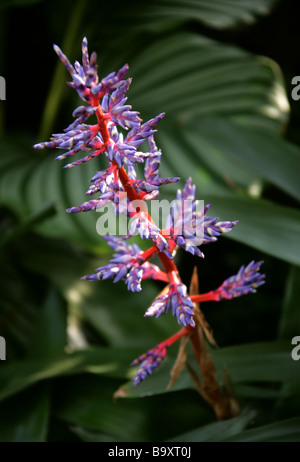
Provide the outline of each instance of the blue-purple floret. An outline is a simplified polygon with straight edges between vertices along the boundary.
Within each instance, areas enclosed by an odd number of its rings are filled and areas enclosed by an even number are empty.
[[[193,312],[194,307],[193,302],[187,294],[187,289],[185,285],[181,283],[176,284],[172,283],[169,287],[167,293],[164,293],[157,297],[145,313],[145,317],[151,317],[155,316],[157,318],[164,314],[168,313],[172,308],[172,315],[176,316],[178,323],[185,326],[189,325],[194,328],[195,322],[193,318],[194,310]]]
[[[113,72],[99,82],[96,63],[97,57],[93,52],[89,58],[86,37],[82,43],[82,66],[77,60],[73,66],[58,46],[54,44],[54,49],[74,80],[68,84],[76,90],[81,98],[91,106],[80,106],[72,113],[76,120],[65,129],[64,133],[54,134],[48,142],[39,143],[34,146],[36,149],[53,148],[68,150],[63,154],[57,157],[58,161],[67,158],[82,151],[89,153],[80,159],[66,165],[65,168],[77,166],[89,161],[104,152],[110,162],[114,161],[121,167],[132,168],[135,163],[143,162],[152,155],[151,150],[147,153],[138,150],[139,146],[156,132],[155,127],[164,115],[163,113],[142,124],[138,111],[134,111],[127,103],[127,93],[132,79],[123,80],[128,69],[128,65],[123,66],[117,73]],[[103,140],[98,125],[89,125],[85,124],[88,118],[96,113],[98,103],[107,121],[107,128],[110,138],[109,142]],[[89,205],[82,205],[69,209],[74,213],[94,209]],[[118,131],[117,126],[129,131],[125,137],[122,133]],[[114,201],[118,196],[111,193],[110,200]],[[156,179],[156,183],[165,183]]]
[[[199,208],[199,201],[195,200],[195,185],[192,185],[192,181],[190,177],[186,182],[183,190],[178,190],[176,199],[172,204],[171,212],[167,219],[166,229],[170,229],[170,235],[176,244],[192,254],[201,257],[205,257],[198,245],[214,242],[223,233],[230,231],[237,221],[219,221],[219,218],[210,218],[206,214],[210,206],[209,204],[203,208]]]
[[[102,193],[106,193],[109,189],[110,186],[115,182],[114,169],[111,167],[108,168],[97,172],[97,174],[90,180],[93,184],[91,185],[86,193],[88,195],[92,195],[100,191]]]
[[[260,267],[263,262],[261,261],[257,262],[251,261],[247,267],[242,266],[237,274],[225,280],[219,288],[217,289],[216,294],[218,294],[218,301],[224,299],[230,299],[234,298],[251,293],[255,293],[257,288],[265,283],[264,279],[266,275],[259,273]]]
[[[122,279],[126,278],[127,274],[135,266],[141,267],[137,261],[137,257],[143,252],[136,244],[130,245],[125,238],[121,238],[114,236],[104,236],[104,238],[107,242],[116,252],[113,256],[108,264],[102,267],[97,268],[97,273],[85,276],[81,279],[90,280],[103,280],[111,278],[116,282],[120,281]],[[137,283],[133,288],[134,290],[137,286]],[[128,288],[132,290],[132,286]],[[133,276],[131,273],[131,280]]]
[[[131,83],[132,79],[128,79],[116,90],[110,95],[105,93],[101,103],[102,110],[105,114],[109,114],[111,120],[116,124],[127,130],[135,127],[139,127],[141,120],[138,116],[139,112],[137,111],[131,111],[132,107],[130,105],[126,104],[127,98],[125,94],[128,90]]]
[[[156,368],[160,365],[162,361],[165,357],[167,353],[167,346],[160,346],[162,347],[157,347],[150,350],[146,353],[140,356],[131,363],[131,366],[140,365],[136,374],[133,379],[133,384],[136,386],[150,375],[151,375]]]
[[[69,128],[63,133],[53,134],[49,142],[44,142],[34,145],[35,149],[54,148],[65,150],[69,150],[65,153],[57,157],[57,160],[61,160],[71,156],[78,152],[85,150],[90,150],[94,149],[93,140],[96,134],[96,133],[91,130],[91,126],[84,124],[80,124],[75,127]]]
[[[125,75],[128,70],[128,64],[124,65],[117,73],[113,72],[99,82],[99,79],[97,71],[97,56],[94,51],[89,58],[86,38],[84,38],[82,42],[82,65],[76,61],[73,68],[73,66],[68,59],[57,45],[53,47],[58,56],[63,63],[74,81],[69,82],[69,86],[76,90],[81,99],[90,104],[92,104],[94,98],[98,98],[114,90],[123,84]]]
[[[139,264],[134,264],[136,265],[132,266],[128,273],[126,279],[125,283],[126,281],[127,288],[133,292],[137,292],[141,291],[141,283],[143,275],[145,271],[145,270],[142,265],[141,267]]]
[[[113,143],[107,146],[107,151],[109,160],[115,160],[121,168],[122,164],[132,165],[144,162],[147,158],[152,157],[152,152],[146,152],[136,150],[140,146],[157,131],[154,128],[159,122],[163,118],[164,114],[163,113],[141,125],[137,124],[129,131],[124,140],[123,134],[118,132],[115,126],[112,126],[109,130]]]
[[[146,200],[151,198],[152,199],[156,197],[160,186],[167,184],[174,183],[180,181],[180,177],[175,177],[161,178],[159,171],[161,160],[161,151],[157,149],[154,139],[153,135],[148,137],[149,148],[150,146],[149,153],[152,154],[146,158],[144,169],[144,174],[145,180],[139,180],[135,181],[132,185],[142,191],[146,192],[147,194]],[[151,195],[148,193],[152,193]]]
[[[131,246],[126,239],[132,235],[120,237],[112,236],[104,236],[104,238],[110,246],[115,252],[109,263],[107,265],[97,268],[96,273],[82,277],[82,279],[94,281],[97,280],[113,279],[115,283],[123,279],[127,286],[127,288],[133,292],[137,292],[141,291],[141,282],[145,273],[147,278],[154,278],[160,268],[144,260],[142,255],[143,251],[134,242]]]

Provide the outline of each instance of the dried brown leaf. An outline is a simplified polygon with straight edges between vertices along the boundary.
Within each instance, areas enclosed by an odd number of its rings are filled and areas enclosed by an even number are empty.
[[[218,346],[214,338],[212,329],[206,320],[203,313],[200,308],[200,304],[198,303],[194,303],[194,309],[195,317],[197,322],[202,328],[206,337],[210,344],[217,348]],[[197,268],[195,265],[193,272],[190,285],[190,289],[189,291],[190,295],[197,295],[199,292],[199,282],[198,277]]]
[[[218,346],[216,340],[214,339],[213,332],[211,327],[206,320],[203,313],[200,308],[198,303],[197,305],[196,303],[195,312],[195,316],[198,323],[201,327],[206,337],[210,344],[216,348],[218,348]]]
[[[170,373],[171,378],[169,383],[167,387],[167,390],[171,389],[171,388],[175,383],[178,379],[183,369],[187,359],[186,346],[189,339],[189,336],[184,336],[181,340],[176,360]]]

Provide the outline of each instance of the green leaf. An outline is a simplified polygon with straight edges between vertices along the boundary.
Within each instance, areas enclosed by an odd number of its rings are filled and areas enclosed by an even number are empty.
[[[300,196],[300,189],[298,172],[300,168],[300,152],[298,147],[280,138],[274,132],[258,127],[246,127],[239,123],[224,119],[212,118],[199,121],[195,126],[188,127],[181,132],[187,146],[191,146],[196,157],[202,163],[207,163],[222,177],[238,185],[245,184],[245,175],[249,185],[251,177],[265,180],[299,200]]]
[[[205,204],[211,204],[208,214],[212,217],[218,217],[222,220],[239,220],[236,225],[225,237],[254,248],[260,251],[264,254],[270,255],[289,263],[300,266],[300,242],[298,237],[300,232],[300,213],[298,209],[277,204],[265,199],[255,199],[241,195],[225,193],[221,196],[213,193],[204,195]],[[199,199],[203,198],[203,187],[195,174],[196,194],[196,198]],[[174,196],[165,193],[165,197],[171,201]],[[203,247],[204,255],[206,249]]]
[[[40,308],[40,303],[39,299],[43,294],[43,287],[36,288],[32,292],[29,287],[28,281],[24,278],[19,269],[11,257],[1,249],[0,284],[1,297],[0,312],[0,323],[1,329],[0,333],[6,340],[7,356],[7,360],[10,361],[17,357],[23,357],[27,349],[31,336],[33,333]],[[40,284],[40,278],[31,274],[31,284]]]
[[[24,391],[12,399],[9,399],[0,405],[1,418],[0,427],[0,442],[45,442],[47,434],[50,405],[49,384],[45,384],[33,387],[29,390]]]
[[[201,397],[193,391],[179,393],[175,395],[165,395],[163,400],[155,396],[139,400],[133,405],[132,400],[113,400],[113,394],[121,382],[110,378],[83,375],[83,376],[61,379],[57,385],[57,391],[53,405],[55,416],[73,426],[79,426],[90,432],[99,432],[105,441],[160,441],[168,439],[180,431],[187,431],[195,426],[211,420],[211,416]],[[182,409],[188,418],[183,418]],[[159,409],[159,426],[157,417]]]
[[[283,309],[279,329],[279,338],[286,339],[290,341],[295,336],[300,335],[300,312],[299,308],[300,292],[300,267],[291,267],[287,280],[285,295],[283,303]]]
[[[300,372],[298,364],[291,357],[291,348],[289,343],[269,342],[265,342],[222,348],[212,352],[217,368],[219,380],[223,379],[224,365],[228,369],[230,378],[234,384],[238,384],[258,382],[283,382],[287,380],[297,382],[300,378]],[[119,397],[124,396],[129,398],[133,398],[171,392],[193,387],[187,372],[181,374],[181,375],[171,390],[166,390],[169,380],[169,376],[172,362],[168,357],[164,362],[152,375],[135,388],[130,381],[122,386],[122,392]],[[270,397],[274,397],[273,390],[270,390]],[[263,391],[264,398],[267,394]],[[247,390],[244,394],[248,396]]]
[[[120,377],[128,377],[128,370],[130,363],[140,352],[136,349],[95,348],[57,355],[50,358],[41,358],[10,362],[8,360],[3,366],[1,363],[0,376],[0,401],[40,381],[55,377],[62,375],[75,374],[85,371],[92,372],[96,374]]]
[[[129,2],[128,7],[127,16],[125,10],[123,20],[125,25],[134,21],[135,29],[148,30],[164,29],[169,27],[174,24],[190,21],[196,21],[211,27],[218,29],[222,29],[229,28],[243,24],[253,23],[257,16],[268,14],[276,2],[275,0],[256,0],[252,1],[226,0],[217,0],[213,2],[206,0],[188,0],[184,1],[176,0],[154,0],[149,6],[143,2]]]
[[[62,291],[69,305],[70,312],[75,312],[90,323],[110,345],[121,346],[139,346],[142,350],[147,344],[150,348],[172,334],[178,325],[174,317],[166,316],[159,320],[153,319],[145,320],[144,313],[155,297],[160,289],[161,284],[157,285],[151,281],[143,281],[143,290],[139,293],[133,293],[128,291],[124,281],[115,284],[111,281],[80,281],[80,277],[86,274],[94,273],[96,268],[106,264],[109,257],[89,257],[75,247],[60,241],[52,240],[35,236],[26,238],[26,246],[18,244],[18,259],[25,267],[45,276]]]
[[[300,442],[300,420],[299,416],[294,418],[272,423],[268,425],[258,427],[254,429],[247,430],[243,432],[238,435],[235,435],[229,438],[223,439],[220,441],[243,442]]]
[[[299,239],[300,227],[300,212],[295,209],[278,205],[266,200],[258,200],[237,196],[219,197],[207,196],[205,201],[212,204],[210,211],[210,216],[218,216],[223,220],[239,220],[239,222],[231,232],[227,234],[227,237],[255,248],[262,252],[296,265],[300,265],[300,243]]]
[[[197,183],[202,184],[201,193],[206,194],[215,188],[215,194],[222,195],[224,191],[230,193],[232,187],[247,188],[255,181],[265,179],[298,199],[300,195],[299,185],[295,165],[299,164],[299,151],[292,144],[280,139],[278,132],[287,118],[289,106],[281,73],[276,64],[267,58],[254,56],[231,46],[223,45],[200,36],[185,33],[172,35],[152,44],[130,61],[134,79],[131,90],[131,100],[136,108],[143,108],[142,113],[151,116],[162,110],[166,112],[165,120],[161,123],[157,137],[159,146],[163,148],[163,168],[167,166],[165,175],[180,175],[185,179],[192,174]],[[204,188],[203,181],[207,183]]]
[[[8,243],[18,238],[23,234],[30,229],[35,227],[45,220],[55,215],[56,211],[53,203],[49,203],[44,206],[43,209],[38,211],[31,216],[27,217],[17,225],[13,228],[6,231],[6,233],[0,240],[0,245],[4,247]]]
[[[260,343],[256,343],[223,348],[213,352],[217,365],[221,368],[223,364],[227,365],[231,379],[234,383],[257,382],[281,382],[285,380],[296,381],[300,379],[300,370],[297,364],[291,359],[291,350],[289,342],[264,342]]]
[[[86,429],[77,425],[76,427],[75,425],[70,427],[70,430],[83,441],[86,442],[116,442],[117,440],[116,438],[110,435],[110,436],[107,435],[103,433],[92,431]]]
[[[288,274],[285,293],[283,301],[282,313],[279,326],[279,338],[289,340],[291,350],[297,346],[292,344],[292,340],[295,336],[299,336],[300,330],[299,301],[300,292],[299,288],[300,276],[300,268],[292,266]],[[281,387],[281,398],[289,398],[279,400],[277,407],[281,417],[285,417],[297,415],[300,401],[300,378],[298,382],[286,380]],[[293,361],[297,364],[299,361]]]
[[[72,379],[72,386],[69,393],[66,394],[66,382],[60,385],[60,393],[56,393],[56,398],[54,402],[54,411],[57,418],[67,421],[70,424],[97,431],[102,433],[104,441],[116,440],[123,441],[136,439],[140,441],[146,438],[147,426],[145,418],[146,417],[143,405],[129,409],[127,403],[118,404],[113,402],[113,391],[118,387],[118,381],[104,377],[100,379],[92,376],[81,376]]]
[[[235,435],[239,433],[247,427],[256,416],[256,412],[250,409],[246,409],[237,417],[221,422],[212,423],[198,428],[186,433],[180,435],[176,437],[171,439],[170,442],[211,442],[230,437]]]
[[[153,115],[165,110],[167,120],[173,120],[179,129],[188,126],[194,118],[206,118],[211,115],[224,117],[233,116],[240,116],[247,117],[251,121],[254,116],[260,116],[260,121],[269,120],[274,122],[273,127],[277,128],[286,121],[289,110],[289,106],[281,73],[276,64],[268,58],[255,56],[233,46],[225,45],[192,33],[177,33],[156,41],[134,57],[130,64],[134,80],[130,92],[131,103],[136,108],[142,110],[141,114]]]
[[[49,357],[57,355],[63,352],[66,345],[66,309],[65,304],[61,297],[56,290],[51,289],[41,310],[35,326],[35,330],[30,340],[30,344],[27,351],[28,357],[33,358],[41,358],[45,359]]]
[[[26,229],[30,226],[49,236],[62,237],[84,244],[89,247],[99,247],[106,245],[96,232],[96,224],[99,216],[95,211],[88,214],[66,214],[65,209],[78,204],[87,200],[84,193],[88,188],[89,180],[97,170],[97,161],[91,165],[85,165],[80,169],[74,169],[66,172],[61,164],[55,163],[55,155],[47,156],[37,155],[35,151],[24,144],[11,141],[1,141],[0,148],[7,155],[1,156],[0,163],[1,180],[0,189],[0,204],[11,208],[26,225]],[[55,207],[57,214],[45,220],[37,222],[33,218],[51,202]],[[13,182],[15,188],[10,188]]]
[[[128,373],[132,376],[134,372],[133,368],[128,372],[129,366],[131,361],[140,354],[140,350],[136,348],[117,348],[110,347],[83,350],[46,359],[19,361],[8,363],[1,367],[0,399],[3,399],[39,381],[62,375],[77,374],[84,371],[88,371],[97,374],[118,377],[128,377]],[[300,379],[300,373],[298,365],[290,357],[290,344],[270,342],[257,344],[242,345],[220,349],[213,352],[220,376],[222,376],[224,363],[227,366],[233,383],[270,382],[278,382],[287,380],[296,381]],[[169,357],[164,362],[157,371],[141,384],[134,388],[131,381],[123,387],[123,396],[130,397],[141,397],[156,394],[167,393],[167,388],[172,361]],[[188,374],[182,373],[179,379],[171,390],[172,392],[193,387]]]

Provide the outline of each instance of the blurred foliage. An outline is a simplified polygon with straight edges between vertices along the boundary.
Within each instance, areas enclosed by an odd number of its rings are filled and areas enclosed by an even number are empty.
[[[0,363],[0,441],[300,441],[300,371],[298,362],[291,360],[291,338],[300,334],[299,296],[300,230],[300,168],[300,103],[291,100],[291,76],[300,74],[300,55],[293,45],[300,39],[292,1],[256,0],[166,0],[149,2],[136,0],[109,2],[90,1],[6,0],[1,3],[0,16],[1,31],[0,72],[7,82],[7,100],[0,102],[0,242],[1,268],[0,335],[6,339],[7,360]],[[157,141],[163,152],[162,174],[182,177],[182,182],[191,175],[197,186],[197,197],[212,204],[212,213],[224,219],[240,219],[238,226],[227,236],[205,249],[206,259],[200,261],[188,254],[178,254],[178,265],[184,282],[188,285],[193,268],[197,264],[202,293],[213,289],[245,263],[263,258],[267,282],[257,293],[231,302],[209,303],[202,307],[221,348],[212,352],[221,381],[225,363],[242,409],[240,417],[217,423],[212,412],[194,389],[187,372],[183,372],[173,389],[166,391],[170,372],[176,353],[176,347],[171,348],[168,357],[156,372],[137,388],[132,387],[130,361],[178,329],[176,322],[171,316],[144,320],[143,313],[162,286],[148,281],[140,294],[129,294],[121,282],[114,286],[109,280],[98,284],[80,281],[80,276],[92,271],[108,259],[109,250],[96,232],[97,213],[66,215],[64,209],[83,202],[89,179],[102,164],[101,158],[68,172],[56,163],[52,152],[34,152],[32,145],[69,124],[71,112],[80,104],[77,95],[68,88],[66,71],[53,52],[51,43],[57,43],[72,60],[79,58],[81,39],[88,36],[90,50],[96,50],[99,56],[99,73],[104,76],[127,62],[134,80],[129,94],[130,102],[145,120],[163,111],[167,114],[160,126]],[[162,190],[162,197],[171,198],[178,186],[170,185]],[[113,400],[115,390],[122,391],[124,397]]]

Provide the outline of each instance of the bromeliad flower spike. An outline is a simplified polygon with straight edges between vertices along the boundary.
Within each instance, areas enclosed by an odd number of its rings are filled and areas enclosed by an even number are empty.
[[[165,114],[160,114],[143,123],[138,113],[128,104],[126,95],[132,79],[125,79],[128,64],[99,81],[95,53],[88,55],[87,38],[82,41],[82,64],[76,61],[73,66],[57,45],[53,48],[72,77],[70,86],[75,89],[86,105],[79,106],[73,113],[75,120],[61,133],[53,135],[49,141],[34,145],[35,149],[54,148],[65,151],[56,159],[68,159],[81,152],[85,153],[84,157],[66,164],[65,169],[78,166],[101,155],[106,157],[108,165],[106,169],[96,172],[86,193],[89,196],[99,195],[96,199],[91,199],[69,209],[68,214],[98,209],[109,203],[113,205],[116,214],[126,214],[130,223],[130,228],[125,236],[103,236],[115,253],[108,264],[97,269],[95,273],[82,278],[93,281],[111,278],[116,282],[123,280],[130,291],[141,292],[143,279],[153,279],[165,282],[166,286],[146,310],[145,317],[159,317],[167,314],[175,317],[182,329],[133,361],[132,366],[139,366],[132,382],[136,385],[151,375],[164,359],[170,346],[178,340],[190,340],[201,371],[202,379],[198,379],[188,363],[188,368],[199,392],[213,408],[220,419],[233,415],[232,399],[227,392],[221,392],[216,377],[214,366],[205,342],[215,343],[210,330],[199,307],[199,302],[227,300],[253,292],[264,283],[264,275],[259,273],[261,262],[252,262],[222,283],[219,288],[204,294],[197,294],[197,276],[194,277],[190,294],[182,282],[174,258],[179,247],[198,257],[203,257],[202,247],[206,244],[215,242],[221,234],[230,231],[238,221],[220,221],[207,215],[209,206],[199,207],[199,201],[195,200],[195,188],[190,177],[178,192],[166,220],[165,228],[159,228],[148,212],[146,202],[156,198],[162,185],[178,182],[180,178],[161,178],[159,171],[162,152],[157,148],[154,138],[156,127]],[[143,251],[135,244],[128,241],[136,233],[143,239],[148,239],[151,243],[148,249]],[[136,164],[144,164],[144,179],[137,178]],[[182,366],[176,364],[172,372],[174,381]],[[150,262],[154,256],[158,256],[161,267]],[[88,119],[95,117],[95,124],[89,124]],[[181,360],[184,350],[182,344],[180,351]],[[142,144],[144,150],[138,150]]]

